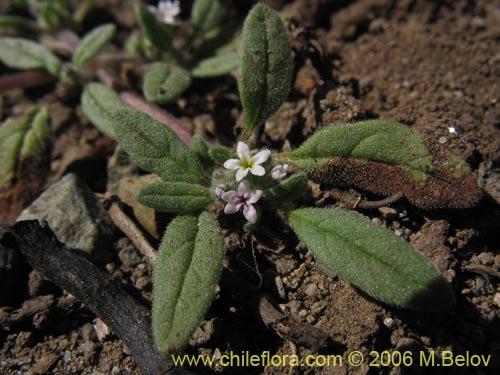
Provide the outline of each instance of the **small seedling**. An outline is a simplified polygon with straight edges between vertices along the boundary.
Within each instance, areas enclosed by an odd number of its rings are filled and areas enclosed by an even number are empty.
[[[409,186],[404,193],[412,201],[411,189],[421,189],[444,175],[452,185],[469,174],[466,164],[452,157],[438,161],[418,133],[401,124],[377,120],[333,126],[318,132],[297,149],[287,154],[278,154],[266,149],[252,151],[245,140],[275,112],[285,99],[289,90],[292,72],[292,59],[285,28],[277,14],[264,4],[257,4],[248,15],[243,28],[240,59],[239,88],[246,120],[246,129],[233,150],[220,146],[208,147],[200,137],[194,137],[191,148],[181,141],[171,129],[141,112],[124,108],[115,93],[101,85],[90,85],[85,91],[83,97],[84,110],[98,127],[117,139],[138,166],[159,176],[163,180],[145,187],[137,194],[138,202],[161,211],[180,214],[169,225],[162,240],[154,274],[153,328],[156,345],[163,354],[182,350],[197,327],[211,303],[220,274],[225,250],[222,232],[213,213],[216,206],[223,207],[223,214],[240,217],[247,231],[257,230],[264,217],[282,218],[314,254],[317,260],[374,298],[388,304],[410,309],[433,311],[449,309],[454,303],[454,296],[448,283],[430,263],[406,242],[386,229],[372,223],[356,212],[346,210],[300,207],[301,198],[308,188],[308,178],[330,183],[341,171],[346,175],[341,182],[354,181],[359,185],[371,175],[355,176],[365,165],[383,171],[404,173]],[[391,183],[402,183],[399,178],[385,180],[379,187],[382,194],[391,193]],[[467,200],[463,205],[472,205],[478,197],[477,188],[470,187]],[[436,205],[445,206],[446,202],[435,199]]]

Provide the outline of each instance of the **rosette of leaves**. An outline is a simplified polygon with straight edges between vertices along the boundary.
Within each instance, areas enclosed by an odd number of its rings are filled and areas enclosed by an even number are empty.
[[[177,98],[190,87],[193,78],[206,78],[222,76],[228,74],[237,67],[238,55],[236,50],[238,38],[237,25],[232,22],[225,22],[229,0],[196,0],[193,4],[191,14],[189,34],[182,47],[176,49],[173,45],[173,36],[176,25],[169,25],[162,23],[144,4],[137,4],[136,12],[142,34],[139,38],[135,36],[128,45],[131,51],[156,60],[149,67],[144,76],[143,91],[147,100],[154,103],[165,104]]]
[[[329,128],[311,138],[294,152],[274,156],[275,161],[292,163],[299,172],[264,190],[261,216],[275,210],[269,217],[282,217],[320,262],[377,300],[388,304],[410,309],[433,311],[450,309],[454,302],[454,296],[448,283],[428,261],[401,238],[352,211],[316,208],[299,208],[300,198],[308,187],[308,176],[317,180],[330,178],[332,164],[354,159],[363,164],[378,163],[403,170],[415,181],[423,181],[438,170],[432,153],[419,134],[402,125],[389,122],[364,122]],[[163,237],[154,275],[153,327],[156,345],[163,354],[182,349],[208,309],[221,271],[224,252],[223,236],[215,217],[211,214],[211,204],[217,203],[213,187],[229,175],[219,167],[233,155],[232,151],[220,146],[208,147],[201,138],[195,137],[189,148],[169,128],[143,113],[116,105],[113,95],[96,90],[88,99],[89,112],[97,120],[111,125],[114,136],[138,166],[159,176],[163,180],[142,188],[137,195],[137,201],[161,211],[180,214],[169,225]],[[245,23],[241,48],[242,68],[239,87],[247,120],[247,131],[256,130],[286,99],[290,83],[291,61],[284,27],[278,27],[279,17],[264,4],[257,4],[249,14]],[[459,178],[466,169],[464,163],[452,158],[442,163],[456,167],[449,175]],[[263,60],[259,60],[270,44],[284,56],[265,54]],[[91,96],[109,97],[113,104],[108,107]],[[252,71],[250,62],[258,60],[263,64]],[[281,61],[283,71],[276,72],[276,61]],[[249,78],[253,74],[258,86],[251,86]],[[277,99],[270,104],[267,100],[274,92]]]

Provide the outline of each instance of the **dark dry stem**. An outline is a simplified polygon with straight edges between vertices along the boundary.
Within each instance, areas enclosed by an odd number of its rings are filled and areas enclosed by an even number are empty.
[[[329,193],[330,197],[335,199],[347,205],[353,209],[375,209],[387,206],[397,201],[403,197],[403,193],[399,192],[395,194],[381,200],[373,201],[363,200],[351,194],[336,189],[332,189]]]
[[[53,82],[57,79],[47,72],[40,70],[34,70],[30,71],[26,71],[5,76],[0,77],[0,93],[3,92],[14,89],[22,89],[32,87],[36,87]]]
[[[167,113],[156,106],[147,102],[142,98],[134,94],[127,92],[125,92],[120,94],[121,99],[127,104],[134,109],[141,111],[147,114],[158,121],[163,123],[169,127],[180,139],[188,145],[191,145],[192,140],[192,136],[190,132],[186,129],[183,126],[177,119]]]
[[[151,265],[154,265],[156,260],[157,255],[155,250],[151,246],[141,231],[127,215],[123,211],[120,206],[120,202],[117,196],[103,196],[102,201],[104,207],[107,211],[115,225],[131,240],[136,247],[148,260]]]
[[[24,221],[16,224],[1,240],[3,246],[20,251],[26,258],[33,268],[40,271],[46,278],[73,295],[107,323],[112,330],[129,348],[137,365],[143,375],[157,375],[161,374],[184,375],[192,375],[189,370],[179,367],[174,367],[170,359],[159,354],[153,342],[149,310],[134,299],[116,282],[107,274],[75,251],[70,250],[58,241],[55,235],[47,226],[43,226],[37,221]]]

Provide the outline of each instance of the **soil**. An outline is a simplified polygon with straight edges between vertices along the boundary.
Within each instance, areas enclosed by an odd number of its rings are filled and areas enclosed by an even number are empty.
[[[426,256],[451,283],[458,302],[453,310],[442,314],[405,311],[378,303],[317,263],[311,253],[275,218],[266,219],[262,229],[249,236],[235,230],[236,222],[220,217],[224,230],[228,257],[226,267],[258,293],[265,293],[290,320],[319,330],[331,338],[328,344],[314,346],[283,336],[264,324],[259,316],[230,289],[233,279],[224,273],[219,293],[201,327],[192,338],[188,354],[207,354],[248,351],[253,354],[296,354],[303,358],[310,354],[341,354],[343,366],[288,368],[272,367],[216,369],[225,374],[425,374],[429,373],[478,374],[497,373],[500,366],[500,252],[498,239],[500,210],[500,5],[499,1],[362,0],[354,1],[300,0],[267,2],[293,17],[287,24],[294,53],[296,78],[289,99],[267,124],[259,139],[261,145],[286,150],[297,146],[315,130],[336,123],[375,118],[398,121],[413,127],[435,142],[446,146],[467,161],[484,193],[480,202],[470,209],[419,210],[403,199],[381,209],[360,211],[373,222],[388,228]],[[17,278],[0,305],[0,374],[140,374],[129,351],[105,324],[74,297],[45,280],[38,272],[30,269],[18,254],[0,254]],[[39,88],[6,92],[2,97],[2,120],[33,103],[50,104],[54,137],[50,183],[68,172],[77,173],[96,193],[106,191],[106,165],[115,143],[97,131],[83,115],[79,106],[79,91],[59,93],[50,85]],[[212,144],[232,145],[235,138],[232,127],[242,114],[234,78],[195,82],[183,97],[165,108]],[[143,301],[151,303],[151,267],[123,233],[114,237],[113,261],[101,267]],[[489,367],[389,367],[375,359],[374,351],[425,353],[445,351],[493,356]],[[135,25],[131,14],[111,1],[97,3],[125,29]],[[314,185],[307,203],[318,206],[342,206],[324,186]],[[357,350],[379,366],[347,366],[347,356]],[[237,6],[247,10],[250,2],[246,1]]]

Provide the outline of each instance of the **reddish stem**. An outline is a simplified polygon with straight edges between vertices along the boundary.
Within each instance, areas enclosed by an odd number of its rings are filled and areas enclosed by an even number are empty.
[[[26,71],[0,77],[0,92],[3,92],[14,89],[20,89],[39,86],[45,84],[53,82],[56,78],[47,72],[39,70],[33,70],[31,71]]]
[[[178,120],[164,111],[158,107],[152,104],[147,102],[139,96],[128,92],[124,92],[119,95],[123,101],[131,107],[135,109],[146,113],[158,121],[162,122],[175,132],[178,137],[188,145],[190,145],[192,140],[192,136],[190,132],[186,129],[183,126]]]

